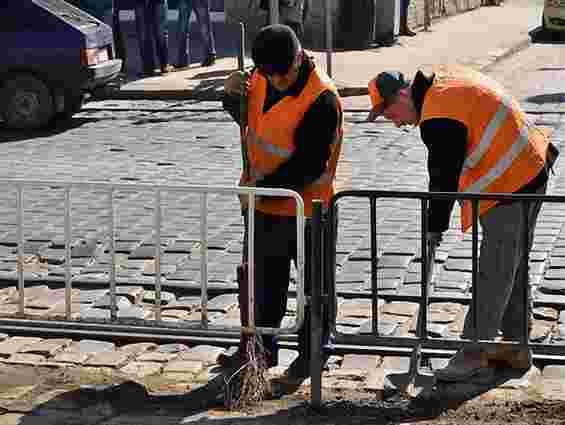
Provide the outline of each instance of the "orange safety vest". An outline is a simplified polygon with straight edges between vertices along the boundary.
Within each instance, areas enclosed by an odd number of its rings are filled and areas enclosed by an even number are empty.
[[[459,66],[442,66],[436,70],[433,83],[426,93],[421,113],[420,124],[428,119],[445,118],[456,120],[464,124],[468,132],[466,155],[459,180],[458,191],[462,193],[513,193],[535,178],[544,166],[549,142],[545,134],[529,122],[516,100],[505,92],[499,84],[481,73]],[[472,226],[471,201],[464,201],[461,206],[461,223],[463,233]],[[496,205],[497,201],[484,201],[479,203],[479,216]],[[453,143],[449,139],[443,143]]]
[[[328,76],[316,67],[311,73],[304,88],[298,97],[290,96],[285,97],[264,114],[263,109],[267,93],[267,80],[257,72],[253,73],[250,82],[248,108],[248,126],[246,136],[247,153],[250,177],[260,180],[264,176],[271,174],[292,156],[295,149],[295,132],[306,112],[322,93],[329,90],[337,95],[337,89]],[[314,182],[298,193],[303,197],[306,217],[312,217],[312,201],[316,199],[322,200],[326,209],[335,191],[334,180],[343,137],[342,110],[341,102],[338,96],[339,124],[330,149],[330,156],[323,174]],[[296,216],[295,199],[283,197],[275,198],[265,196],[260,198],[256,205],[256,209],[266,214],[285,216]],[[241,185],[245,185],[245,177],[242,173]],[[315,139],[308,143],[318,143]]]

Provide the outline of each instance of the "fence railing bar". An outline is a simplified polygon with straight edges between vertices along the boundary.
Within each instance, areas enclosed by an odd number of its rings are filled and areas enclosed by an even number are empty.
[[[18,290],[19,296],[18,300],[19,310],[19,314],[23,316],[25,308],[24,293],[25,288],[24,265],[25,258],[24,257],[24,237],[23,233],[24,219],[24,190],[23,186],[18,184],[17,187],[17,228],[18,250]]]
[[[65,209],[64,224],[65,250],[65,316],[67,320],[71,320],[72,292],[71,260],[72,226],[71,195],[70,188],[65,188],[64,205]]]
[[[115,222],[114,199],[114,191],[111,187],[108,192],[109,215],[108,219],[109,245],[111,259],[110,264],[110,310],[111,320],[113,321],[117,320],[117,311],[116,288],[116,269],[117,265],[116,261],[115,242]]]
[[[199,246],[200,250],[201,280],[201,324],[204,329],[208,329],[208,248],[208,228],[207,215],[208,207],[207,200],[208,202],[207,193],[202,193],[200,199],[200,221],[201,225],[200,230],[200,244]]]
[[[479,319],[478,314],[478,283],[479,257],[478,253],[479,249],[478,237],[479,215],[480,201],[476,199],[471,200],[472,212],[472,313],[473,335],[473,339],[477,342],[479,337],[478,332],[478,323]]]
[[[378,250],[376,228],[377,215],[376,210],[376,198],[370,198],[370,220],[371,242],[371,276],[372,298],[372,327],[371,332],[376,335],[378,335],[378,300],[379,302],[378,293],[378,257],[377,259]]]
[[[530,239],[529,212],[533,205],[527,201],[522,204],[523,221],[524,223],[522,227],[523,231],[523,245],[522,252],[524,267],[525,267],[524,274],[529,281],[529,260]],[[521,343],[527,346],[530,335],[529,322],[530,318],[533,313],[531,310],[530,295],[530,286],[528,281],[521,289],[523,290],[523,298],[525,305],[524,311],[526,312],[526,316],[522,322]],[[533,239],[533,232],[532,237]]]
[[[155,318],[158,322],[162,320],[161,279],[161,253],[162,249],[161,244],[161,225],[162,221],[161,200],[161,190],[155,190],[154,210],[155,248],[154,270],[155,276]]]

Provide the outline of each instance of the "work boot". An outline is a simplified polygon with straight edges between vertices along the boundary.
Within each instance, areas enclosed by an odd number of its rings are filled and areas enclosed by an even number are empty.
[[[522,347],[518,347],[510,345],[500,346],[491,348],[485,353],[489,364],[489,366],[497,368],[520,369],[529,370],[532,365],[532,353],[530,349]]]
[[[407,21],[407,17],[403,16],[404,17],[401,17],[400,23],[399,34],[403,36],[409,36],[411,37],[416,35],[416,31],[415,33],[409,26]]]
[[[488,361],[486,355],[482,351],[462,348],[450,359],[448,364],[445,368],[438,370],[434,373],[436,380],[447,382],[459,382],[464,381],[479,373],[483,369],[488,368]]]
[[[212,54],[208,54],[204,61],[201,64],[202,67],[208,67],[214,65],[216,61],[216,55],[211,53]]]

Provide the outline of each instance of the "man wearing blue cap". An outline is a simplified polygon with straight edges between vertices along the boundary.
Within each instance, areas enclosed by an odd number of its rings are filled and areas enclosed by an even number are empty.
[[[367,120],[374,121],[380,114],[400,127],[406,125],[419,125],[422,139],[428,150],[429,191],[435,192],[544,194],[551,168],[558,154],[557,150],[542,131],[530,122],[515,99],[506,93],[500,85],[485,75],[468,68],[457,66],[442,66],[428,76],[419,71],[411,84],[401,72],[382,72],[368,84],[372,108]],[[530,299],[524,295],[529,291],[527,254],[531,248],[536,221],[542,202],[500,202],[483,200],[479,205],[479,219],[482,231],[479,265],[478,291],[472,295],[478,298],[478,311],[468,310],[462,336],[467,339],[492,340],[501,333],[505,340],[522,340],[531,315]],[[521,344],[488,349],[473,345],[466,346],[457,352],[445,368],[436,372],[436,379],[451,382],[464,381],[487,369],[499,367],[528,370],[532,362],[531,349]],[[453,201],[432,200],[430,206],[428,242],[436,245],[441,242],[443,232],[448,229]],[[471,228],[473,220],[472,207],[468,200],[461,203],[461,225],[463,233]],[[473,316],[476,316],[477,327],[475,330]]]

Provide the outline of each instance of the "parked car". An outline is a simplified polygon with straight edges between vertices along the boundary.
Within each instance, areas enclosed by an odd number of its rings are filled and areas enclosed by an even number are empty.
[[[25,129],[41,127],[57,117],[69,117],[80,110],[86,93],[105,85],[117,77],[121,69],[121,60],[114,58],[113,37],[111,27],[63,0],[2,0],[0,7],[0,97],[0,116],[9,128]]]
[[[553,31],[565,31],[565,0],[545,0],[542,18],[542,28],[546,30]]]

